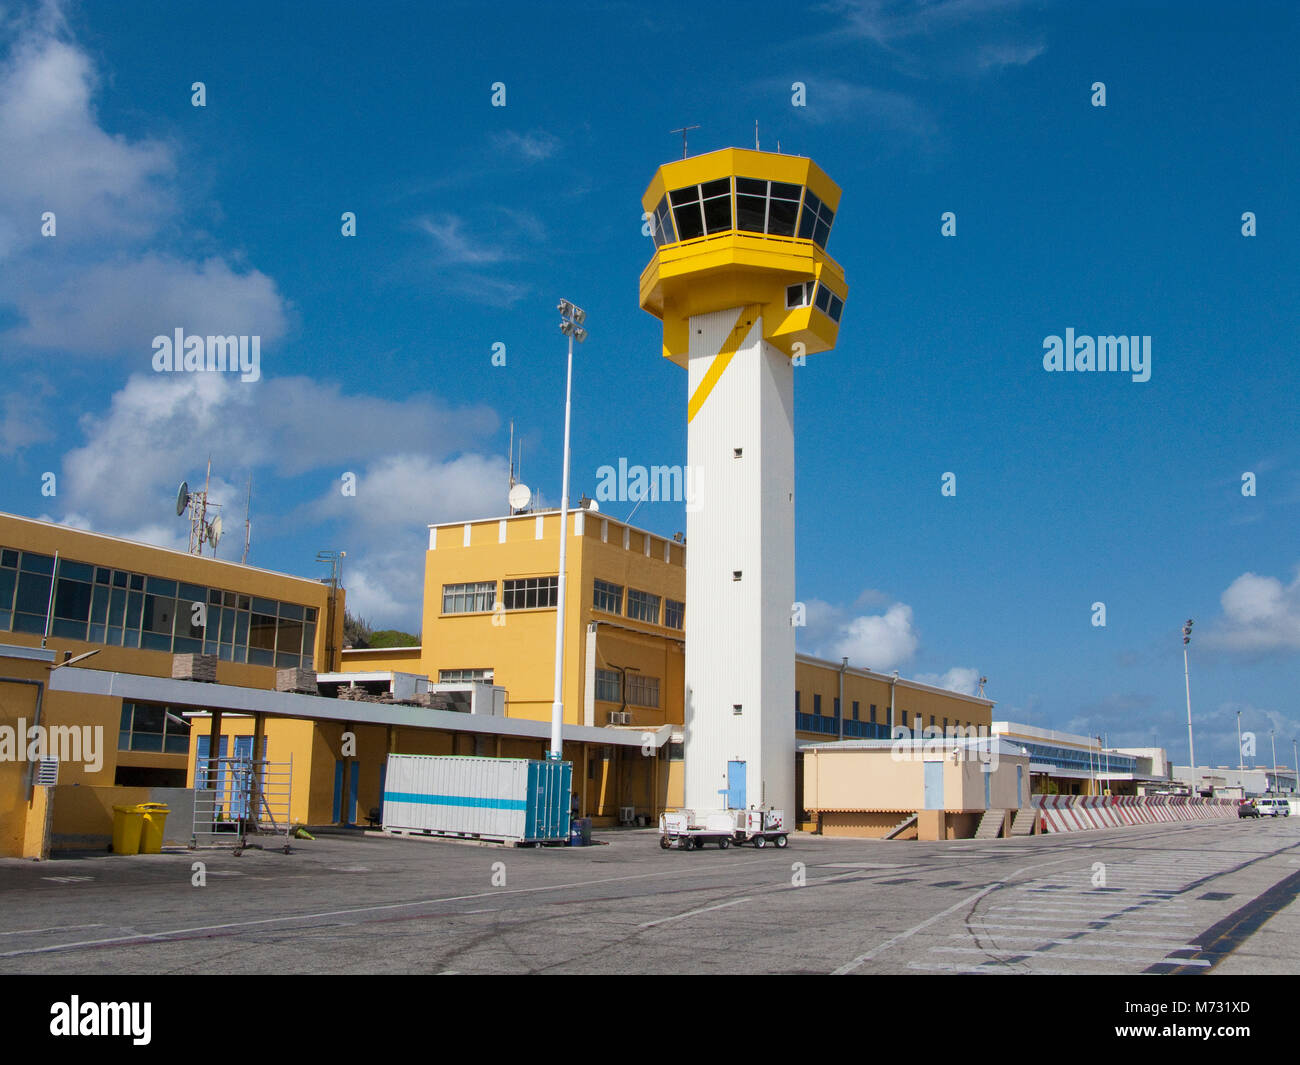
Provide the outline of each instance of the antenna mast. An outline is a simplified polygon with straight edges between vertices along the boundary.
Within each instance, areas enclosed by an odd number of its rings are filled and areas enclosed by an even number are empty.
[[[688,131],[700,128],[698,124],[693,125],[687,125],[681,128],[669,131],[673,133],[681,133],[683,144],[683,159],[687,158],[687,135]]]
[[[248,484],[246,504],[246,522],[245,520],[246,532],[245,543],[241,559],[241,565],[246,564],[251,542],[251,489],[252,477],[250,472],[248,480]]]

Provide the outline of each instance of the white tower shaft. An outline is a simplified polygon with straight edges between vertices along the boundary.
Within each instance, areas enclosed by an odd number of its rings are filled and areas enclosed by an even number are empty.
[[[789,357],[762,339],[762,322],[756,305],[691,316],[688,373],[688,540],[685,681],[685,802],[693,810],[757,806],[782,808],[789,824],[795,816],[794,630],[791,625],[794,584],[793,368]]]

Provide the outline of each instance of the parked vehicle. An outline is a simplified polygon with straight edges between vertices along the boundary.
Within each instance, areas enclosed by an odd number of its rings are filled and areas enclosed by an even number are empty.
[[[1260,816],[1286,817],[1290,815],[1290,806],[1287,799],[1279,797],[1264,797],[1254,801]]]
[[[1261,814],[1252,801],[1247,799],[1240,802],[1237,808],[1237,814],[1238,818],[1258,818]]]
[[[738,845],[749,843],[760,849],[772,843],[780,849],[788,845],[788,832],[784,827],[784,811],[772,809],[766,810],[749,809],[706,812],[698,814],[690,810],[667,812],[661,815],[659,824],[661,849],[702,849],[707,843],[714,843],[721,849],[728,849],[734,842]]]

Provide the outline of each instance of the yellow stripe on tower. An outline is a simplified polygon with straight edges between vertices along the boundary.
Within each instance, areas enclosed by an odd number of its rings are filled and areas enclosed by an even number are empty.
[[[735,326],[721,349],[712,362],[688,403],[688,424],[691,422],[710,394],[731,360],[744,342],[760,312],[759,304],[743,307]],[[743,321],[748,317],[748,322]]]

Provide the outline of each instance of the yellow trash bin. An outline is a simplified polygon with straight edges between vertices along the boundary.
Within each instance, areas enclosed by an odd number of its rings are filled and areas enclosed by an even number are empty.
[[[144,813],[139,805],[113,805],[113,824],[112,845],[113,853],[121,855],[134,855],[140,852],[141,839],[144,826]]]
[[[135,807],[143,814],[140,847],[140,853],[149,854],[161,854],[164,837],[165,823],[170,809],[165,803],[144,803]]]

